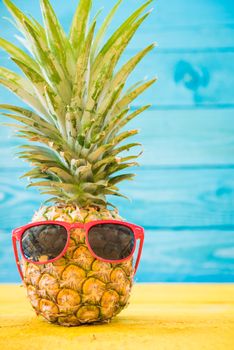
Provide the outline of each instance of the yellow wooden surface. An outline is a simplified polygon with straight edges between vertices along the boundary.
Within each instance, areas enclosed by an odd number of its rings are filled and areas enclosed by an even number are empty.
[[[41,318],[36,317],[25,296],[25,290],[17,285],[0,285],[0,350],[16,350],[20,349],[29,350],[67,350],[79,349],[90,350],[96,349],[105,350],[126,350],[130,349],[153,350],[204,350],[216,350],[221,349],[234,350],[234,285],[230,284],[217,285],[193,284],[188,285],[162,284],[136,284],[134,288],[129,307],[124,311],[109,324],[69,328],[48,324]]]

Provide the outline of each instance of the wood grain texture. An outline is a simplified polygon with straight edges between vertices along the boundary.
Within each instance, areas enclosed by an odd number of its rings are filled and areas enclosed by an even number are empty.
[[[233,231],[218,231],[215,229],[209,231],[204,229],[192,231],[189,227],[187,230],[166,230],[146,229],[145,234],[145,242],[140,265],[137,274],[135,278],[136,282],[203,282],[234,282],[234,238]],[[0,259],[1,263],[0,278],[0,283],[20,282],[20,278],[16,266],[13,254],[11,240],[11,230],[14,226],[14,219],[19,222],[23,223],[24,217],[20,218],[15,218],[10,213],[11,222],[8,222],[8,228],[0,230]],[[31,217],[30,207],[26,216]]]
[[[190,50],[228,49],[234,46],[234,36],[233,3],[229,0],[221,0],[208,1],[198,0],[193,2],[184,0],[168,0],[153,2],[154,11],[146,21],[141,30],[137,35],[136,39],[130,43],[130,48],[140,48],[149,40],[158,42],[162,50],[179,50],[183,49]],[[51,0],[52,3],[64,27],[68,31],[72,16],[77,4],[77,0],[69,0],[69,6],[63,6],[55,0]],[[123,2],[117,13],[113,24],[110,29],[109,33],[125,18],[131,13],[133,8],[137,8],[144,1],[134,0],[123,1]],[[31,14],[40,20],[39,2],[23,2],[20,0],[13,1],[24,11]],[[100,16],[100,23],[116,1],[103,0],[101,1],[94,1],[93,13],[96,13],[99,8],[104,7],[103,13]],[[0,21],[0,27],[4,32],[4,36],[10,37],[14,31],[11,25],[1,18]],[[0,5],[1,17],[10,16],[0,0]]]
[[[151,103],[154,109],[177,108],[211,108],[234,107],[234,81],[230,77],[230,72],[234,71],[234,52],[223,52],[221,51],[208,53],[198,52],[196,54],[188,52],[172,53],[164,53],[156,48],[154,51],[145,58],[135,70],[127,82],[129,86],[142,79],[157,76],[158,80],[153,86],[134,101],[132,106],[147,104]],[[4,103],[9,100],[17,104],[19,103],[18,99],[2,87],[0,87],[0,103]],[[1,64],[15,71],[15,67],[3,54],[0,56]],[[130,51],[124,55],[120,62],[121,65],[138,51]],[[142,48],[146,45],[147,44],[143,44]]]
[[[132,128],[139,128],[141,132],[138,138],[143,144],[145,152],[141,160],[142,168],[136,169],[137,175],[136,181],[121,185],[123,190],[132,199],[131,203],[121,200],[115,200],[122,216],[147,228],[145,249],[137,278],[140,281],[219,281],[234,282],[234,96],[234,82],[231,75],[234,70],[234,8],[233,1],[227,0],[192,1],[182,0],[155,1],[155,10],[145,23],[135,38],[130,44],[123,61],[152,41],[158,41],[159,47],[143,61],[130,83],[145,76],[157,75],[159,79],[156,85],[134,102],[133,108],[149,102],[153,104],[151,109],[132,123]],[[36,190],[25,190],[25,182],[17,180],[25,169],[24,163],[13,158],[13,149],[20,141],[10,137],[10,131],[0,125],[0,281],[17,281],[18,278],[12,255],[10,232],[12,228],[28,222],[43,200]],[[67,31],[77,0],[70,0],[69,4],[51,0]],[[136,7],[144,1],[124,0],[109,33]],[[0,0],[0,34],[11,41],[16,30],[1,17],[9,16]],[[39,1],[29,2],[14,0],[23,10],[39,18]],[[0,103],[20,103],[10,93],[0,88]],[[94,1],[94,13],[100,6],[105,6],[100,22],[115,1]],[[5,54],[0,51],[0,64],[12,68],[14,67]],[[225,349],[233,348],[228,344]]]
[[[233,231],[217,231],[216,229],[208,231],[206,229],[193,231],[189,229],[179,231],[163,230],[146,230],[145,239],[145,245],[139,270],[135,280],[141,282],[145,280],[149,282],[174,282],[176,277],[176,282],[214,282],[218,280],[221,282],[234,282],[234,238]]]
[[[128,350],[144,348],[148,350],[162,349],[167,350],[196,350],[200,349],[209,350],[222,350],[233,349],[234,345],[233,333],[234,329],[234,292],[234,287],[230,285],[199,285],[137,284],[133,289],[130,305],[121,314],[108,324],[73,327],[68,328],[55,326],[49,324],[37,317],[30,307],[23,288],[17,285],[0,285],[0,297],[2,301],[0,308],[0,345],[2,349],[18,350],[24,348],[29,348],[33,350],[50,349],[54,347],[66,350],[77,350],[77,345],[83,349],[95,350],[99,349],[114,350],[124,349]]]
[[[161,228],[169,228],[180,229],[187,228],[191,229],[202,228],[206,229],[213,228],[220,229],[234,227],[234,198],[233,194],[234,182],[234,170],[218,169],[199,169],[201,170],[187,169],[159,169],[139,170],[136,180],[132,183],[122,185],[123,192],[133,200],[127,204],[122,201],[116,201],[121,212],[131,221],[136,221],[146,226],[151,226]]]
[[[130,78],[129,83],[140,80],[146,76],[158,76],[160,81],[134,103],[138,105],[152,103],[154,107],[160,108],[203,107],[234,107],[233,95],[234,85],[233,81],[229,76],[229,72],[234,70],[234,22],[232,17],[233,9],[230,1],[201,2],[201,0],[188,5],[185,0],[176,0],[172,7],[168,6],[166,1],[156,5],[157,10],[149,18],[131,43],[127,52],[122,61],[126,60],[131,55],[149,43],[159,38],[159,48],[146,58],[140,67],[135,71],[134,78]],[[77,0],[72,0],[65,9],[54,1],[54,5],[65,27],[68,28]],[[127,14],[132,11],[133,6],[138,5],[132,0],[123,3],[116,16],[115,26],[119,24]],[[15,28],[1,18],[0,27],[5,37],[14,41]],[[37,3],[25,4],[20,1],[15,1],[23,9],[38,17],[39,7]],[[0,103],[10,100],[15,103],[19,103],[11,95],[0,88]],[[9,60],[6,54],[0,53],[1,64],[9,68],[17,69]],[[104,0],[105,14],[113,4]],[[7,12],[1,3],[1,12],[3,17],[7,16]],[[100,5],[95,2],[95,7]]]
[[[140,141],[144,147],[144,153],[140,160],[141,166],[168,167],[211,167],[218,166],[227,167],[234,166],[234,109],[229,109],[189,110],[176,111],[172,109],[163,111],[151,110],[146,112],[137,118],[128,126],[134,129],[136,128],[140,130],[140,134],[136,136],[135,140]],[[6,127],[0,126],[0,168],[12,168],[25,167],[26,164],[21,160],[17,160],[13,154],[17,152],[16,146],[23,142],[21,140],[11,137],[12,131]]]
[[[198,170],[190,169],[170,169],[144,169],[137,170],[137,176],[134,182],[125,183],[121,186],[122,192],[131,198],[132,202],[121,199],[112,200],[118,207],[122,216],[126,218],[130,221],[136,222],[147,227],[153,227],[159,229],[215,229],[226,230],[234,226],[234,198],[233,194],[234,182],[234,169],[202,169]],[[15,172],[7,171],[2,172],[0,184],[1,199],[0,204],[0,209],[3,214],[0,218],[0,228],[9,228],[9,222],[16,226],[20,226],[29,220],[33,213],[46,198],[39,195],[36,189],[25,190],[26,180],[16,180],[21,173],[15,170]],[[3,213],[7,213],[6,217]]]

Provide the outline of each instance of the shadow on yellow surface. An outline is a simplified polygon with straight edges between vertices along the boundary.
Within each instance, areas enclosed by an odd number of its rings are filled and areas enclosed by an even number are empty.
[[[71,350],[76,349],[99,350],[126,350],[131,349],[156,350],[199,350],[208,349],[216,350],[221,349],[230,350],[234,349],[234,285],[202,284],[175,284],[135,284],[129,307],[125,310],[109,324],[86,326],[67,328],[46,323],[42,318],[37,318],[26,297],[24,288],[17,285],[0,285],[0,350],[16,350],[20,349],[35,350]]]

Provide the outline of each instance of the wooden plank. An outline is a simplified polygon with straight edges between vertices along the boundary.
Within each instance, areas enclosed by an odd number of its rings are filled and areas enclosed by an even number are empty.
[[[228,231],[222,232],[217,230],[209,231],[202,230],[200,231],[162,231],[146,230],[145,244],[137,278],[137,281],[158,282],[234,282],[234,238],[233,231]]]
[[[157,167],[180,166],[185,167],[196,166],[194,167],[209,166],[234,166],[234,121],[233,117],[234,113],[234,109],[212,109],[210,110],[170,110],[148,111],[129,124],[129,128],[140,128],[140,134],[134,139],[141,142],[144,147],[144,153],[140,160],[141,165],[149,167],[152,166]],[[0,126],[0,168],[17,167],[25,167],[24,163],[20,160],[15,159],[14,154],[15,146],[23,141],[10,137],[11,132],[7,127]]]
[[[174,231],[146,230],[144,247],[141,261],[136,278],[136,282],[234,282],[234,238],[233,231],[223,231],[215,230],[207,231],[202,229],[197,231]],[[0,254],[1,260],[0,279],[0,283],[9,282],[20,282],[13,255],[11,240],[10,227],[0,231]],[[13,226],[17,227],[16,222],[8,225]],[[21,222],[26,223],[27,221]]]
[[[234,182],[234,169],[166,169],[155,169],[151,168],[147,170],[142,169],[137,172],[137,176],[134,182],[122,184],[121,188],[123,193],[127,195],[132,201],[128,203],[121,200],[115,200],[116,205],[120,209],[120,213],[131,221],[136,221],[148,227],[150,226],[164,229],[168,228],[179,229],[194,229],[205,228],[209,229],[216,228],[224,230],[234,225],[234,198],[233,194]]]
[[[149,103],[161,108],[167,108],[171,106],[178,108],[199,106],[214,107],[234,105],[232,92],[234,83],[229,79],[229,72],[234,70],[234,36],[226,32],[227,28],[234,31],[230,15],[233,9],[230,2],[226,0],[221,6],[217,3],[199,1],[188,7],[186,0],[177,0],[175,5],[171,7],[164,3],[159,5],[159,16],[163,17],[158,21],[161,31],[154,28],[155,20],[152,15],[152,21],[147,30],[143,28],[139,33],[136,39],[138,46],[130,46],[130,51],[124,56],[122,61],[126,60],[136,49],[144,47],[151,36],[150,34],[155,32],[162,41],[162,45],[146,58],[142,64],[135,72],[129,82],[137,81],[145,76],[159,76],[159,82],[135,102],[138,104]],[[9,23],[0,18],[0,27],[8,39],[12,40],[16,29],[12,28]],[[77,1],[72,1],[69,7],[58,6],[58,13],[62,13],[65,20],[69,19]],[[204,24],[204,17],[206,13],[206,24],[213,33],[213,42],[210,47],[207,42],[205,34],[200,31],[199,26],[205,31]],[[7,101],[18,103],[16,98],[12,97],[0,87],[0,103]],[[23,4],[19,3],[21,7],[34,15],[38,14],[38,4]],[[132,9],[133,3],[130,1],[125,3],[116,20],[120,20],[126,12]],[[1,64],[9,68],[15,67],[8,59],[6,54],[0,53]],[[199,46],[193,37],[192,30],[201,39],[203,44]],[[224,38],[232,38],[233,42],[228,42],[218,50],[219,43],[225,43]],[[165,46],[165,36],[171,37],[173,41]],[[3,16],[7,15],[6,10],[2,9]],[[177,42],[181,43],[180,47],[175,46]],[[111,6],[104,1],[104,5]],[[219,29],[212,27],[218,25]],[[209,32],[207,38],[211,37]],[[187,41],[191,43],[189,47]],[[224,30],[223,35],[220,33]],[[147,35],[147,39],[143,36]]]
[[[233,18],[234,10],[232,1],[228,0],[216,1],[208,1],[198,0],[195,2],[191,3],[185,0],[173,0],[169,7],[167,2],[153,3],[149,8],[155,8],[160,24],[169,26],[188,27],[196,25],[217,25],[233,24]],[[62,18],[61,21],[66,21],[63,19],[67,18],[67,22],[70,23],[78,2],[77,0],[70,0],[68,7],[66,3],[59,3],[55,0],[50,0],[58,16]],[[123,20],[123,15],[126,16],[143,3],[143,0],[129,0],[123,2],[116,15],[116,21]],[[24,11],[40,19],[39,11],[40,11],[39,1],[34,3],[25,3],[20,0],[16,0],[13,2]],[[103,7],[103,17],[111,9],[116,1],[102,0],[98,2],[94,1],[93,8],[93,13],[102,7]],[[0,6],[3,17],[8,13],[1,1]],[[167,17],[162,16],[166,13]]]
[[[162,50],[177,50],[184,49],[188,50],[196,48],[208,50],[214,48],[233,48],[234,44],[233,9],[233,4],[229,0],[219,1],[204,1],[200,0],[192,3],[185,0],[177,0],[170,3],[170,7],[166,1],[156,2],[153,3],[154,11],[142,26],[137,35],[131,42],[129,48],[139,48],[150,41],[157,41]],[[113,24],[109,33],[111,33],[115,26],[121,23],[126,16],[132,12],[134,9],[144,1],[129,0],[124,2],[117,13]],[[60,15],[65,28],[69,28],[69,24],[76,4],[76,0],[70,2],[70,7],[65,10],[58,6],[54,0],[54,5]],[[102,20],[104,16],[113,5],[113,3],[107,0],[103,0],[100,2],[94,2],[94,12],[98,10],[100,6],[104,7],[103,15],[99,16]]]
[[[130,221],[139,223],[149,228],[153,227],[158,229],[191,230],[207,229],[226,230],[234,227],[234,169],[156,169],[150,168],[149,170],[141,169],[137,171],[137,176],[134,182],[126,182],[121,185],[122,192],[131,198],[131,202],[121,199],[111,198],[112,203],[115,203],[119,209],[121,215]],[[17,180],[21,173],[15,169],[14,171],[2,171],[0,179],[0,191],[1,195],[0,210],[2,214],[0,218],[0,227],[3,229],[8,228],[9,224],[20,226],[25,222],[29,221],[33,213],[47,197],[41,196],[36,189],[25,189],[27,182],[26,180]]]
[[[150,40],[158,41],[162,49],[182,49],[180,48],[192,49],[229,48],[234,46],[233,4],[230,0],[216,1],[205,1],[201,0],[193,2],[189,2],[185,0],[175,0],[169,4],[165,1],[154,3],[155,10],[147,20],[138,34],[136,39],[133,40],[130,45],[131,48],[139,48]],[[77,0],[69,0],[69,6],[65,3],[59,3],[55,0],[52,1],[58,15],[67,31],[69,27],[75,8],[77,4]],[[125,0],[117,13],[110,32],[135,8],[144,1]],[[23,10],[40,19],[39,2],[23,2],[18,0],[14,2]],[[99,2],[94,2],[94,13],[103,6],[104,10],[100,18],[100,23],[114,3],[107,0],[103,0]],[[2,30],[7,37],[12,36],[14,29],[1,18],[0,21],[0,26]],[[1,17],[9,16],[2,3],[0,3]]]
[[[21,348],[30,348],[34,350],[49,349],[58,345],[60,349],[76,350],[77,348],[93,350],[102,349],[123,350],[142,349],[152,350],[156,348],[166,350],[188,350],[204,349],[209,350],[220,350],[233,349],[234,345],[233,335],[234,329],[233,319],[234,315],[234,286],[226,284],[200,285],[136,284],[133,288],[129,306],[109,323],[77,327],[62,327],[54,326],[36,316],[26,297],[26,291],[18,285],[0,285],[0,297],[3,302],[0,306],[1,318],[0,328],[1,348],[15,350]]]
[[[129,86],[140,80],[147,78],[158,77],[158,82],[133,102],[133,105],[147,104],[151,103],[154,107],[163,109],[168,108],[191,108],[200,107],[204,108],[227,107],[234,106],[234,96],[232,92],[234,89],[234,82],[230,77],[230,72],[234,71],[234,52],[200,53],[174,53],[166,54],[156,50],[148,55],[135,70],[130,77],[128,81]],[[17,98],[12,95],[4,88],[0,86],[0,103],[4,103],[7,101],[13,103],[19,103]],[[15,69],[12,63],[8,60],[0,58],[1,63],[8,68]],[[134,55],[135,51],[126,53],[120,62],[123,63],[130,57]]]
[[[156,49],[147,56],[136,69],[127,83],[131,84],[144,78],[155,76],[158,77],[158,82],[137,99],[134,103],[140,105],[150,103],[156,108],[166,108],[207,107],[214,107],[234,105],[234,100],[232,91],[234,90],[234,83],[230,78],[230,72],[234,70],[234,52],[206,52],[188,53],[184,52],[176,53],[164,53]],[[122,62],[131,55],[128,53],[123,58]]]
[[[233,121],[234,110],[223,110],[213,109],[205,111],[196,110],[174,111],[176,110],[165,111],[152,111],[146,112],[144,116],[140,117],[132,123],[132,128],[140,128],[140,133],[137,137],[143,145],[144,149],[144,153],[141,162],[142,166],[182,166],[223,165],[228,164],[230,165],[234,163],[234,145],[233,141],[234,129],[234,119]]]

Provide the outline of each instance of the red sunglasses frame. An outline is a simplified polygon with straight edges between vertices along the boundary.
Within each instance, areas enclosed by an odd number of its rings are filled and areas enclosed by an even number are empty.
[[[28,262],[38,265],[42,265],[53,262],[61,258],[66,252],[68,248],[70,240],[70,229],[81,228],[85,229],[85,239],[89,250],[93,257],[97,259],[105,262],[114,263],[120,263],[125,261],[131,258],[135,251],[138,238],[140,241],[138,252],[134,268],[134,274],[135,276],[140,260],[143,246],[144,238],[144,229],[137,225],[131,223],[115,220],[97,220],[95,221],[91,221],[87,223],[69,223],[61,221],[46,221],[34,222],[21,227],[17,228],[12,231],[12,240],[14,253],[17,267],[20,275],[23,281],[23,275],[21,267],[20,262],[17,246],[17,241],[21,242],[20,243],[20,249],[23,259]],[[65,246],[62,252],[55,258],[49,260],[45,262],[34,262],[26,258],[24,255],[22,247],[22,236],[27,229],[36,226],[41,225],[45,225],[47,224],[54,224],[59,225],[65,228],[67,232],[67,241]],[[117,224],[125,226],[131,229],[134,234],[134,246],[130,255],[124,259],[118,260],[112,260],[104,259],[96,255],[93,251],[89,243],[88,238],[88,233],[91,227],[98,225],[99,224]]]

